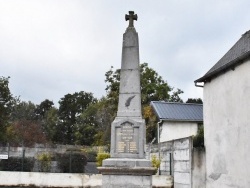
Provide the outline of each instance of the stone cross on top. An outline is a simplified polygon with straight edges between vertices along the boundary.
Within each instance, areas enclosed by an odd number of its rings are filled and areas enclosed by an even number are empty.
[[[129,11],[129,15],[126,14],[125,17],[126,22],[128,19],[129,21],[129,26],[127,27],[134,27],[133,21],[136,20],[137,20],[138,17],[137,14],[134,14],[134,11]]]

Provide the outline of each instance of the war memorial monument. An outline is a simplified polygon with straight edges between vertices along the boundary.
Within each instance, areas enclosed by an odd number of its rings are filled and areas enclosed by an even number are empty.
[[[111,158],[104,160],[102,167],[99,167],[99,170],[102,174],[102,188],[133,188],[142,187],[147,188],[152,187],[152,175],[156,169],[152,167],[150,160],[145,159],[146,130],[145,121],[142,117],[141,106],[141,93],[140,76],[139,53],[139,45],[138,34],[134,26],[134,20],[137,20],[137,16],[133,11],[129,11],[129,15],[125,15],[125,21],[129,20],[129,24],[123,36],[122,57],[120,78],[119,99],[117,115],[111,126]]]

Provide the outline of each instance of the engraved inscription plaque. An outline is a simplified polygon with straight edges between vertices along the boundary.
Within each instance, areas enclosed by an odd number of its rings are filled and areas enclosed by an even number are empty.
[[[119,153],[128,153],[137,154],[138,152],[138,127],[134,127],[130,122],[126,122],[117,127],[116,130],[116,137],[117,135],[116,144],[116,152]]]

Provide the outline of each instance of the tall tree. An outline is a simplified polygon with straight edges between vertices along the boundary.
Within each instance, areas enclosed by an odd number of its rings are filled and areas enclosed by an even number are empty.
[[[42,143],[42,144],[46,143],[46,137],[43,131],[42,130],[41,125],[36,121],[32,121],[23,119],[18,121],[17,121],[10,125],[7,130],[7,134],[9,138],[8,141],[9,141],[11,145],[21,146],[22,145],[27,147],[31,147],[35,145],[34,144],[38,143]]]
[[[11,93],[9,87],[9,78],[11,77],[0,77],[0,142],[2,142],[2,143],[6,140],[5,133],[7,127],[9,123],[10,117],[12,110],[14,104],[17,99],[14,98]]]
[[[30,101],[26,102],[27,101],[22,101],[20,102],[15,104],[13,108],[12,115],[11,113],[11,118],[12,122],[22,120],[26,120],[35,121],[37,120],[37,116],[35,111],[36,109],[36,105]]]
[[[35,110],[35,113],[42,118],[44,118],[44,117],[46,113],[47,112],[52,108],[54,104],[53,101],[51,101],[47,99],[43,101],[38,105],[37,106]]]
[[[30,101],[26,102],[22,101],[14,104],[13,110],[11,114],[11,123],[8,127],[7,132],[8,138],[8,142],[12,144],[19,145],[32,146],[36,143],[45,143],[47,139],[46,140],[46,135],[44,131],[43,130],[42,123],[42,119],[39,119],[36,113],[36,105]]]
[[[141,74],[141,89],[142,101],[142,105],[146,105],[150,103],[152,101],[163,100],[165,101],[169,99],[170,94],[169,94],[172,89],[168,84],[166,80],[165,82],[162,77],[153,69],[149,67],[147,63],[142,63],[144,64],[140,64]]]
[[[43,131],[45,132],[47,139],[53,143],[60,143],[61,139],[62,132],[60,131],[60,127],[58,113],[58,109],[54,107],[52,107],[47,111],[46,111],[44,116],[42,124],[43,124]]]
[[[92,126],[90,128],[94,128],[95,132],[94,137],[94,141],[91,145],[108,145],[110,142],[110,138],[111,128],[110,126],[116,115],[116,111],[115,110],[113,110],[117,108],[117,104],[111,103],[109,99],[106,98],[108,97],[103,97],[95,103],[90,105],[86,111],[86,113],[84,113],[82,117],[90,116],[93,120],[94,124],[87,124]],[[91,129],[87,130],[90,131]]]
[[[177,88],[177,89],[175,92],[173,89],[172,94],[171,96],[170,94],[170,97],[168,101],[171,102],[178,102],[183,103],[183,101],[180,97],[181,94],[184,93],[183,91]]]
[[[59,102],[59,111],[58,111],[60,122],[60,129],[62,130],[63,136],[63,143],[68,144],[73,144],[75,140],[74,132],[77,119],[87,108],[90,104],[96,101],[96,99],[94,98],[92,93],[82,91],[80,92],[76,92],[73,94],[68,94],[63,97]]]

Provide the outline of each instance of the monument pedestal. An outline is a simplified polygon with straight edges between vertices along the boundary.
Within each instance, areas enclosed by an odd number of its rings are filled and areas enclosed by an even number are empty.
[[[152,175],[155,171],[155,168],[151,167],[151,163],[149,160],[143,159],[120,158],[119,158],[111,158],[103,161],[103,166],[98,168],[98,169],[102,174],[102,187],[105,188],[137,188],[141,187],[146,188],[151,188],[152,186]]]

